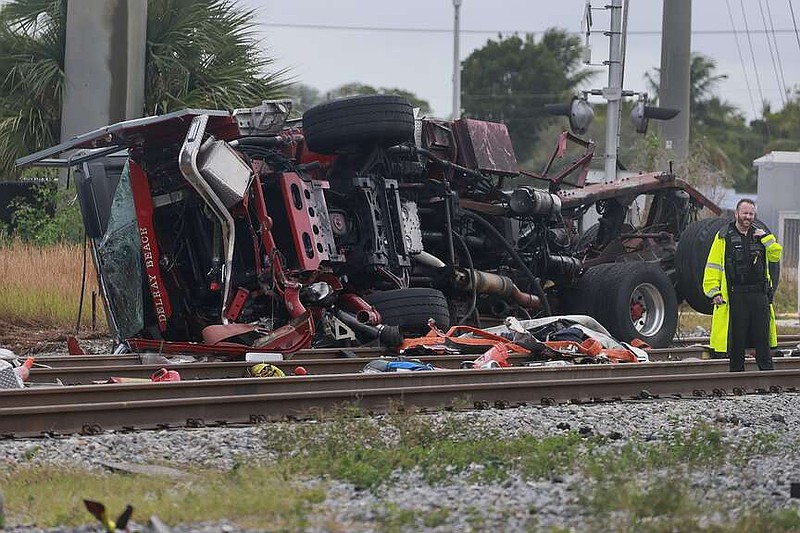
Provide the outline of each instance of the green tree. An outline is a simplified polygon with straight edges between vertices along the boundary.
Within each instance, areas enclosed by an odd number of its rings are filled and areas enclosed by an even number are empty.
[[[64,21],[66,10],[63,2],[42,0],[19,0],[4,5],[0,11],[0,113],[0,180],[12,176],[14,160],[21,156],[57,143],[60,131],[61,99],[64,81]]]
[[[257,105],[261,100],[281,96],[285,91],[285,70],[270,72],[273,60],[265,55],[254,32],[255,10],[241,8],[235,0],[148,0],[146,63],[146,114],[159,114],[186,107],[208,107],[218,109],[228,109]]]
[[[725,182],[738,190],[751,191],[755,189],[755,175],[752,169],[752,161],[762,153],[763,141],[755,128],[749,127],[743,114],[737,107],[717,96],[715,92],[720,82],[727,80],[727,75],[717,73],[716,61],[712,58],[692,52],[690,68],[690,142],[691,149],[690,160],[697,162],[703,159],[705,167],[718,169]],[[654,69],[654,74],[647,75],[651,90],[657,95],[660,77],[660,69]]]
[[[79,243],[83,241],[84,233],[81,217],[74,191],[70,191],[63,189],[59,190],[55,178],[47,181],[36,182],[33,199],[25,199],[18,197],[12,199],[9,205],[12,212],[10,224],[5,228],[0,228],[0,242],[4,236],[3,232],[25,242],[41,245],[49,245],[61,242]]]
[[[485,46],[473,52],[462,64],[462,103],[465,116],[507,123],[519,160],[525,160],[531,156],[541,131],[555,120],[545,112],[544,104],[568,101],[578,87],[592,76],[593,72],[581,68],[582,49],[580,39],[558,29],[549,29],[537,43],[532,35],[503,37],[499,36],[497,40],[489,40]]]
[[[771,112],[769,108],[766,108],[763,121],[754,124],[754,127],[758,127],[767,132],[767,141],[764,151],[767,152],[774,150],[793,151],[800,150],[800,95],[795,94],[784,106],[779,112]]]
[[[286,89],[287,96],[293,101],[292,117],[300,117],[306,110],[322,102],[322,97],[319,90],[311,86],[300,83],[295,83],[288,86]]]
[[[158,114],[184,107],[231,108],[254,105],[263,99],[281,96],[285,82],[285,71],[269,72],[272,60],[265,56],[254,33],[254,12],[240,7],[235,0],[149,0],[146,52],[146,114]],[[5,73],[0,79],[0,176],[11,176],[15,158],[58,143],[60,131],[61,104],[64,85],[64,51],[66,16],[66,0],[12,0],[0,9],[0,72]]]

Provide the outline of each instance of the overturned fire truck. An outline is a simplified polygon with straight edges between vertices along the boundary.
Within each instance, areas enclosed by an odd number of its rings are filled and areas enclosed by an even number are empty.
[[[404,97],[376,94],[332,101],[307,110],[300,120],[287,120],[290,102],[267,101],[255,108],[228,111],[191,109],[113,124],[19,160],[18,165],[74,166],[78,197],[112,333],[133,349],[170,345],[236,343],[261,349],[289,352],[308,347],[352,346],[373,343],[396,347],[405,336],[425,334],[433,320],[440,329],[459,324],[490,326],[508,316],[527,318],[550,314],[579,313],[594,316],[622,341],[638,338],[654,347],[668,345],[676,328],[678,301],[675,255],[679,236],[704,207],[718,214],[717,206],[672,173],[641,174],[610,184],[584,184],[594,145],[564,132],[548,167],[540,175],[520,169],[505,125],[471,119],[447,121],[418,117]],[[554,164],[568,145],[580,147],[580,155],[554,172]],[[599,222],[581,232],[582,216],[595,206]],[[630,225],[628,214],[634,204],[642,213],[640,225]]]

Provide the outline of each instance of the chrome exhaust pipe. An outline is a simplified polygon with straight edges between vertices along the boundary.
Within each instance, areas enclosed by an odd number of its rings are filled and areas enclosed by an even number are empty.
[[[530,309],[538,309],[542,307],[541,299],[535,295],[521,291],[511,279],[505,276],[478,270],[471,270],[464,268],[456,268],[453,274],[453,281],[456,287],[464,291],[474,290],[479,293],[497,295],[509,301],[515,302],[522,307]]]
[[[206,203],[217,218],[220,224],[223,254],[222,277],[223,281],[222,302],[220,313],[221,324],[228,324],[230,320],[226,319],[227,303],[229,299],[235,238],[235,230],[233,218],[224,204],[200,173],[197,161],[208,121],[210,116],[203,114],[195,117],[190,126],[179,154],[178,160],[180,171],[184,177]]]

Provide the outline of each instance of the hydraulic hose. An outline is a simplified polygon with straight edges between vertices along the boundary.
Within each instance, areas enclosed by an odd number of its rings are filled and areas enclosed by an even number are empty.
[[[477,327],[480,328],[480,318],[477,309],[477,286],[474,266],[471,254],[463,238],[457,232],[453,231],[453,234],[460,244],[465,254],[469,269],[470,275],[469,285],[472,292],[471,307],[458,324],[463,325],[474,312]]]
[[[473,220],[490,233],[505,247],[512,257],[518,264],[521,269],[532,282],[533,289],[538,297],[540,298],[545,316],[551,315],[551,311],[547,297],[538,278],[534,276],[521,257],[513,247],[494,226],[485,219],[476,213],[466,210],[461,210],[461,213]]]
[[[388,325],[381,324],[377,326],[368,325],[359,321],[356,316],[341,309],[334,308],[334,315],[346,325],[355,331],[371,338],[377,338],[382,345],[393,348],[399,346],[404,340],[398,326]]]

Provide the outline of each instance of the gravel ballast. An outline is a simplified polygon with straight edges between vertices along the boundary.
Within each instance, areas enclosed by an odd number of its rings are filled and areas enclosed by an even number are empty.
[[[722,432],[723,441],[734,445],[764,435],[774,436],[774,446],[767,454],[752,456],[743,464],[726,464],[707,472],[691,474],[691,487],[707,502],[726,509],[727,517],[715,512],[706,517],[709,524],[721,523],[753,510],[799,509],[798,500],[790,497],[790,484],[800,482],[799,427],[798,394],[781,394],[684,400],[660,400],[603,404],[497,409],[421,416],[457,416],[477,431],[490,431],[506,438],[523,436],[550,437],[574,430],[589,435],[613,435],[614,442],[623,443],[632,439],[656,441],[668,432],[689,432],[703,424]],[[383,531],[386,508],[401,509],[423,517],[444,509],[444,518],[437,524],[416,523],[409,531],[507,531],[563,529],[581,531],[591,529],[591,514],[581,503],[575,488],[585,484],[578,473],[534,481],[515,475],[498,483],[476,483],[468,471],[456,473],[445,483],[430,484],[417,472],[395,472],[390,480],[373,490],[357,490],[346,482],[326,478],[304,480],[308,484],[322,484],[328,498],[309,512],[308,531],[328,531],[334,523],[340,531]],[[204,466],[228,470],[243,457],[253,457],[265,463],[275,459],[275,454],[266,448],[265,426],[259,426],[152,431],[0,441],[0,464],[40,464],[73,465],[102,470],[107,463],[168,464],[176,468]],[[243,531],[231,522],[210,524],[186,524],[174,526],[172,531]],[[96,527],[40,529],[10,524],[8,531],[93,531]],[[6,513],[13,511],[6,500]]]

